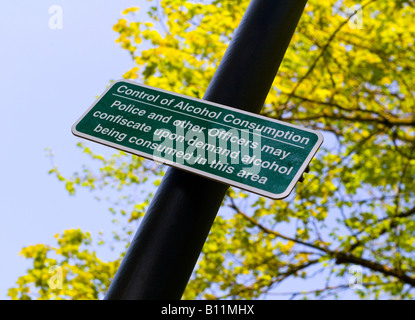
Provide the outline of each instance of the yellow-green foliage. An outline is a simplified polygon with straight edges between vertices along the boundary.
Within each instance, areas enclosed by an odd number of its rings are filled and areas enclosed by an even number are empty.
[[[415,236],[415,45],[414,0],[366,0],[361,3],[363,18],[360,30],[354,23],[358,13],[346,9],[357,3],[351,0],[309,0],[306,8],[262,111],[264,115],[327,132],[328,143],[311,163],[311,171],[288,199],[274,202],[232,188],[223,202],[226,209],[216,219],[196,269],[185,292],[184,298],[226,298],[251,299],[274,293],[278,284],[296,277],[304,278],[304,285],[319,269],[329,278],[307,292],[292,292],[292,297],[337,295],[342,289],[348,290],[349,265],[362,266],[362,290],[356,291],[361,297],[378,298],[386,297],[411,298],[415,284],[415,265],[413,249]],[[113,28],[119,35],[117,42],[132,55],[136,65],[123,76],[152,86],[200,98],[204,93],[248,4],[248,0],[221,0],[203,1],[164,0],[155,2],[148,14],[149,21],[136,21],[135,8],[127,9]],[[57,237],[57,248],[40,245],[24,248],[21,254],[35,262],[27,275],[19,278],[16,287],[10,290],[10,296],[17,299],[40,298],[93,299],[103,295],[120,260],[106,263],[96,257],[88,234],[70,229]],[[130,198],[132,185],[147,194],[146,200],[119,212],[128,219],[126,224],[141,218],[151,198],[149,183],[158,184],[164,168],[147,161],[121,153],[107,160],[83,146],[84,151],[100,162],[100,172],[93,172],[87,168],[67,179],[55,167],[51,172],[64,182],[70,193],[83,186],[91,189],[115,187]],[[65,269],[64,287],[61,291],[48,288],[48,267],[55,263]],[[115,239],[128,237],[131,230]],[[115,215],[119,209],[110,208]]]

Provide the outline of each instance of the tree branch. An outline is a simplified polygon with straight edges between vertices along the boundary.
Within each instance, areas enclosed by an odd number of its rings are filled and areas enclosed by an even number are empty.
[[[248,216],[244,213],[240,211],[234,203],[233,199],[231,199],[232,203],[230,206],[232,208],[239,214],[246,219],[266,233],[271,234],[277,237],[297,243],[317,250],[322,251],[336,260],[336,264],[341,264],[350,263],[362,266],[367,268],[371,270],[379,272],[387,276],[392,276],[402,281],[403,282],[415,287],[415,278],[408,275],[400,270],[394,269],[384,265],[346,253],[333,250],[331,250],[327,247],[323,247],[305,242],[301,240],[283,235],[264,226],[254,219]],[[407,214],[412,214],[412,209]]]

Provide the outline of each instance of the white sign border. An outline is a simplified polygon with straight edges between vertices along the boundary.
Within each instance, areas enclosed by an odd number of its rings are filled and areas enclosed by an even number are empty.
[[[277,200],[283,199],[289,196],[300,178],[323,142],[324,138],[320,132],[306,128],[301,127],[278,120],[242,110],[209,101],[191,97],[146,85],[129,80],[121,79],[112,83],[74,124],[71,129],[72,133],[76,136],[114,148],[123,151],[155,161],[164,163],[176,168],[219,182],[258,194],[258,195]],[[316,143],[294,177],[283,193],[273,193],[225,178],[185,165],[162,159],[151,154],[146,153],[92,136],[79,131],[75,128],[80,122],[99,102],[112,87],[118,83],[123,83],[123,82],[172,95],[173,95],[198,102],[241,113],[268,121],[277,123],[281,125],[288,126],[301,130],[310,132],[315,134],[319,137]]]

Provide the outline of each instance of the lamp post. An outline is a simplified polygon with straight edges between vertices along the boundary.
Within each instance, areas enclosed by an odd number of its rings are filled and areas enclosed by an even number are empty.
[[[169,168],[152,201],[111,284],[105,299],[113,300],[118,299],[132,300],[145,299],[180,299],[193,270],[225,194],[228,186],[173,168]],[[307,0],[252,0],[205,94],[203,99],[256,113],[260,112],[304,8]]]

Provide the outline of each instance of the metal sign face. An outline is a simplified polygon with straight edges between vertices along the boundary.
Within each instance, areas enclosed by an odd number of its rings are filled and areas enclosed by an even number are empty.
[[[324,138],[319,132],[218,104],[165,91],[127,80],[120,80],[112,84],[72,127],[73,134],[108,146],[163,163],[233,186],[243,189],[274,199],[281,199],[288,196],[322,143]]]

